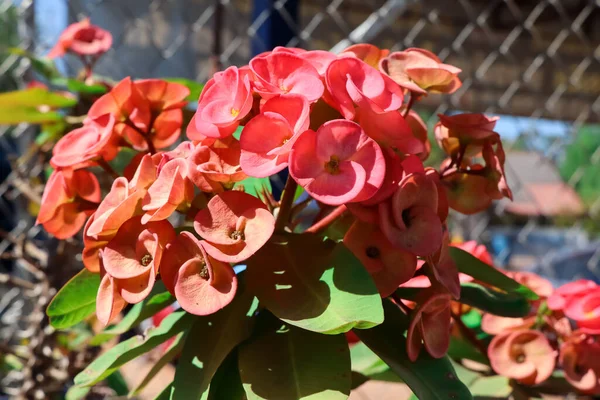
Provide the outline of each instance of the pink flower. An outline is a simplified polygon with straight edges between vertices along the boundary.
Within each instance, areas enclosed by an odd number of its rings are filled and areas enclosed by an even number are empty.
[[[101,253],[102,263],[105,271],[116,281],[120,296],[129,303],[136,303],[142,300],[150,293],[160,266],[164,248],[175,238],[175,230],[168,221],[153,221],[143,225],[139,216],[129,220],[122,225],[115,236],[108,243]]]
[[[215,195],[208,203],[206,208],[198,212],[195,218],[194,227],[197,233],[206,241],[203,245],[206,252],[215,259],[225,262],[239,262],[247,259],[262,247],[271,236],[274,230],[275,219],[264,204],[257,198],[246,193],[238,191],[229,191]]]
[[[598,286],[594,281],[581,279],[576,281],[570,282],[558,288],[551,294],[547,300],[548,307],[552,310],[556,311],[563,310],[573,301],[578,299],[586,295],[597,288]]]
[[[311,103],[317,101],[323,94],[324,87],[318,72],[309,62],[303,59],[298,55],[285,52],[274,52],[266,56],[253,58],[250,62],[250,67],[256,79],[254,82],[256,86],[256,90],[263,98],[267,99],[276,95],[289,93],[302,95]]]
[[[301,58],[307,61],[317,70],[318,73],[322,78],[325,74],[327,69],[331,62],[338,58],[336,55],[328,51],[318,50],[314,50],[312,51],[307,51],[296,54]]]
[[[360,261],[371,275],[382,297],[390,296],[401,284],[406,282],[413,276],[416,269],[417,261],[416,256],[408,252],[395,248],[386,238],[376,225],[358,221],[356,221],[345,234],[344,239],[344,243]]]
[[[231,302],[235,295],[237,288],[237,279],[231,266],[215,259],[206,253],[204,249],[204,242],[197,240],[190,232],[182,232],[166,247],[160,267],[161,277],[166,287],[176,298],[183,309],[195,315],[206,315],[214,313]]]
[[[353,122],[344,120],[333,120],[322,125],[317,132],[310,130],[305,131],[296,141],[290,155],[290,173],[294,179],[310,193],[317,200],[330,205],[339,205],[344,203],[362,201],[372,197],[381,186],[385,175],[385,161],[380,147],[372,139],[367,136],[359,125]]]
[[[559,359],[567,381],[579,391],[588,394],[600,394],[600,365],[598,361],[600,358],[600,344],[594,338],[579,334],[575,334],[560,346],[560,355]]]
[[[575,321],[580,330],[583,332],[591,334],[600,334],[600,286],[594,287],[596,288],[585,290],[585,294],[572,296],[565,305],[564,312],[567,317]]]
[[[195,131],[203,136],[218,138],[231,135],[239,125],[239,121],[245,117],[252,107],[253,98],[250,86],[250,79],[248,74],[233,66],[221,72],[216,73],[208,82],[203,90],[198,103],[198,108],[193,121],[195,125]],[[191,140],[198,140],[196,135],[188,136]]]
[[[91,24],[89,18],[87,18],[79,22],[69,25],[61,34],[56,44],[46,56],[52,58],[61,57],[67,52],[71,52],[81,56],[90,56],[99,57],[111,47],[112,43],[112,35],[107,31],[97,26]]]
[[[418,154],[426,151],[422,141],[418,139],[413,134],[410,126],[402,115],[397,111],[393,111],[382,113],[376,113],[370,108],[365,108],[359,107],[356,112],[356,120],[364,130],[366,134],[382,146],[388,147],[403,154]]]
[[[413,136],[423,143],[424,148],[423,152],[419,154],[419,158],[423,161],[427,159],[431,151],[431,144],[428,137],[428,129],[426,124],[421,118],[414,110],[410,110],[408,114],[405,119],[409,126],[412,132]]]
[[[239,141],[232,137],[219,139],[210,146],[199,144],[190,155],[188,159],[188,174],[193,183],[204,192],[212,192],[217,193],[223,191],[225,187],[229,187],[236,183],[248,177],[241,168],[240,163],[241,152]]]
[[[240,164],[242,169],[247,175],[255,177],[267,177],[276,173],[287,167],[290,153],[293,145],[300,134],[309,128],[309,103],[303,96],[290,94],[273,97],[266,101],[262,108],[261,113],[252,119],[245,125],[240,138],[241,155]]]
[[[350,57],[343,57],[335,60],[329,65],[325,77],[326,86],[330,97],[330,105],[339,110],[345,119],[354,119],[355,113],[355,104],[360,107],[367,108],[378,114],[397,110],[401,107],[404,95],[401,88],[388,77],[359,59]]]
[[[113,133],[114,119],[112,115],[108,114],[100,117],[81,127],[70,132],[59,140],[53,148],[53,156],[50,161],[51,165],[56,168],[72,168],[77,169],[95,165],[97,160],[109,161],[117,157],[119,137]]]
[[[416,255],[423,256],[428,256],[439,250],[442,243],[443,234],[442,223],[438,215],[438,195],[435,183],[423,174],[411,174],[402,180],[397,190],[389,201],[380,203],[379,208],[380,227],[388,239],[394,246],[411,252]]]
[[[497,374],[515,379],[521,383],[528,385],[540,384],[550,377],[554,369],[556,362],[556,351],[552,348],[547,339],[541,332],[530,330],[519,330],[512,332],[507,332],[494,337],[488,348],[488,354],[492,367]]]
[[[384,59],[381,60],[380,66],[381,70],[387,74],[399,85],[416,93],[425,93],[428,91],[434,93],[454,93],[462,84],[458,76],[461,71],[460,69],[450,65],[442,63],[440,59],[435,55],[427,50],[415,48],[410,48],[404,51],[392,53]]]

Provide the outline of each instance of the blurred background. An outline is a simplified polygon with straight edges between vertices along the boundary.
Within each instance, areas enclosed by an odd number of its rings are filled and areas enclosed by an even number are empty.
[[[113,33],[114,48],[101,58],[94,72],[114,78],[183,77],[204,83],[214,71],[233,65],[245,65],[253,55],[280,46],[339,51],[354,43],[367,42],[393,51],[418,46],[436,53],[444,62],[461,67],[463,86],[451,96],[430,95],[416,109],[432,127],[437,113],[480,112],[502,116],[496,127],[506,145],[508,182],[515,196],[514,202],[499,201],[485,212],[472,216],[453,215],[451,230],[456,240],[476,240],[487,245],[499,267],[537,272],[557,284],[582,277],[600,282],[600,1],[588,0],[156,0],[0,0],[0,92],[22,87],[37,76],[31,61],[1,50],[18,46],[41,57],[53,46],[61,31],[69,24],[89,16],[93,23]],[[90,357],[59,362],[52,353],[56,335],[45,326],[44,309],[56,289],[79,268],[75,241],[59,243],[43,234],[32,216],[42,194],[36,185],[45,167],[35,145],[36,128],[23,125],[0,128],[0,355],[13,354],[15,342],[22,352],[0,365],[0,387],[6,394],[31,393],[50,384],[64,385],[64,375]],[[68,56],[56,62],[60,71],[75,76],[81,67],[77,60]],[[427,163],[438,166],[443,154],[434,150]]]

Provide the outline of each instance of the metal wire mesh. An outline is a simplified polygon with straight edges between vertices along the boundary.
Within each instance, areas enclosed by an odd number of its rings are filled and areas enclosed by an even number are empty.
[[[312,49],[333,49],[338,51],[355,42],[368,42],[394,51],[412,47],[428,48],[443,60],[462,69],[463,86],[451,96],[430,95],[416,108],[433,123],[437,113],[478,112],[503,115],[500,134],[506,134],[508,155],[507,174],[518,206],[500,201],[486,212],[470,217],[454,215],[453,232],[465,239],[476,239],[493,247],[498,263],[508,267],[535,270],[559,282],[580,277],[600,279],[600,180],[593,180],[600,166],[600,117],[600,2],[592,0],[332,0],[299,0],[291,11],[291,0],[274,0],[272,7],[257,11],[251,0],[63,0],[70,23],[86,16],[113,34],[114,46],[97,65],[96,73],[116,79],[177,76],[205,81],[216,68],[246,64],[254,52],[269,49],[262,31],[276,14],[292,34],[287,45]],[[22,257],[24,244],[32,248],[40,233],[27,212],[28,203],[41,195],[30,183],[44,165],[33,156],[31,161],[2,168],[0,187],[0,210],[3,220],[0,253]],[[44,54],[57,37],[44,33],[43,15],[34,18],[35,1],[0,0],[0,14],[11,8],[18,33],[13,44]],[[10,129],[0,126],[0,147],[4,160],[25,153],[35,131],[24,125]],[[28,78],[28,62],[12,55],[0,60],[0,88],[6,90],[23,84]],[[19,271],[0,279],[0,323],[10,326],[21,304],[15,300],[4,302],[14,290]],[[62,69],[74,75],[81,67],[76,59],[66,57]],[[45,275],[46,259],[38,254],[36,260]],[[577,147],[583,136],[587,138],[583,146]],[[572,167],[563,168],[568,158]],[[14,337],[0,337],[7,343]]]

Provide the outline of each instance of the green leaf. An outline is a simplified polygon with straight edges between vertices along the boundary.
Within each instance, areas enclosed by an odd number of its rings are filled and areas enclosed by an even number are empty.
[[[449,357],[455,360],[465,359],[469,359],[484,364],[489,364],[488,358],[484,355],[475,347],[469,342],[461,338],[454,336],[450,336],[450,345],[447,353]]]
[[[208,400],[245,400],[245,392],[242,383],[238,366],[238,352],[234,349],[217,370],[210,384]]]
[[[185,331],[176,336],[174,340],[156,363],[152,367],[141,382],[129,392],[129,397],[136,397],[166,365],[170,363],[175,357],[181,353],[185,339]]]
[[[238,354],[240,374],[248,400],[269,399],[289,400],[304,399],[347,399],[351,389],[351,364],[347,342],[344,335],[324,335],[312,332],[283,323],[267,313],[263,313],[259,318],[256,335],[240,346]]]
[[[253,326],[253,315],[256,304],[247,292],[238,292],[235,299],[223,309],[211,315],[196,317],[183,349],[175,375],[171,400],[184,400],[206,398],[210,383],[216,371],[233,348],[250,336]]]
[[[79,80],[71,78],[56,78],[51,80],[51,84],[67,88],[70,91],[76,93],[80,93],[88,95],[100,95],[104,94],[108,91],[107,87],[101,84],[87,84]]]
[[[481,313],[476,310],[472,309],[462,315],[461,318],[463,322],[468,328],[473,329],[479,329],[481,325],[482,317]]]
[[[63,286],[51,301],[47,308],[46,313],[52,326],[57,329],[64,329],[73,326],[86,318],[90,315],[95,312],[96,302],[96,296],[100,283],[100,274],[90,273],[87,269],[83,269]]]
[[[249,177],[239,182],[235,183],[234,187],[237,188],[243,187],[243,190],[247,193],[264,200],[263,197],[263,193],[272,193],[272,187],[269,178],[259,178]]]
[[[298,200],[305,192],[305,190],[302,186],[298,185],[297,185],[294,197],[294,202]]]
[[[55,108],[70,107],[77,104],[77,99],[60,94],[51,92],[45,89],[39,88],[32,88],[18,91],[15,91],[0,93],[0,107],[9,107],[13,108],[22,107],[32,107],[47,106]]]
[[[202,83],[196,82],[192,80],[181,78],[161,78],[168,82],[178,83],[183,85],[190,89],[190,93],[186,99],[186,101],[195,102],[199,100],[199,97],[205,85]]]
[[[34,54],[20,48],[11,48],[7,51],[12,54],[17,55],[30,60],[32,68],[43,76],[48,79],[49,79],[61,76],[59,72],[56,68],[52,60],[35,56]]]
[[[68,390],[65,396],[65,400],[78,400],[85,399],[88,393],[90,392],[91,388],[87,387],[71,386]]]
[[[448,356],[438,359],[432,357],[423,350],[415,363],[410,361],[406,352],[406,340],[402,333],[407,329],[408,319],[392,302],[386,300],[384,304],[385,314],[385,320],[382,324],[371,329],[354,331],[360,339],[395,371],[417,396],[420,399],[434,400],[443,399],[455,399],[468,400],[473,398],[466,386],[458,378]]]
[[[375,380],[381,380],[395,382],[401,382],[401,379],[394,373],[388,374],[390,371],[390,367],[385,362],[363,343],[359,342],[351,346],[350,351],[353,371],[358,372],[368,378]]]
[[[137,357],[151,350],[167,340],[188,328],[195,317],[182,311],[177,311],[167,316],[158,327],[150,329],[145,336],[139,335],[133,337],[116,345],[101,355],[95,360],[83,371],[75,377],[74,383],[79,386],[91,386],[104,379],[123,365]]]
[[[529,300],[538,300],[539,298],[532,290],[517,282],[489,264],[483,262],[469,253],[452,245],[449,249],[451,257],[455,262],[460,272],[467,274],[479,281],[496,287],[508,293],[520,294]]]
[[[0,125],[17,125],[21,123],[26,123],[39,124],[60,121],[64,118],[62,115],[54,111],[44,112],[40,111],[35,108],[0,106]]]
[[[526,298],[521,295],[508,294],[474,283],[463,283],[461,286],[460,302],[476,308],[485,312],[500,316],[512,318],[517,318],[527,316],[532,308]]]
[[[311,331],[330,334],[346,332],[353,328],[367,329],[383,322],[382,300],[369,274],[356,257],[342,244],[310,234],[288,234],[275,236],[252,257],[248,261],[246,276],[248,287],[273,314],[285,322]]]
[[[93,337],[90,341],[90,345],[94,346],[102,344],[111,339],[128,331],[142,321],[152,316],[174,302],[175,300],[168,291],[163,293],[157,294],[139,303],[135,304],[123,319],[118,324],[105,329],[105,330]]]
[[[469,387],[474,397],[475,396],[483,396],[503,399],[508,397],[512,391],[512,388],[510,384],[509,378],[501,376],[492,376],[488,377],[482,377],[474,380]]]
[[[116,370],[106,378],[106,382],[107,386],[114,390],[116,395],[120,396],[124,396],[128,394],[129,390],[126,382],[119,370]]]

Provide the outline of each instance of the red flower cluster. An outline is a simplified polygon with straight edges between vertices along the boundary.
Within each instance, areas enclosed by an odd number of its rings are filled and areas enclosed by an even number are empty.
[[[60,36],[58,41],[48,54],[49,59],[63,56],[66,52],[71,52],[80,56],[88,56],[99,57],[109,49],[112,44],[112,36],[109,32],[91,24],[89,18],[87,18],[79,22],[72,24],[64,30]]]
[[[415,359],[422,346],[436,358],[446,353],[449,341],[451,299],[459,298],[459,274],[449,255],[446,220],[450,207],[464,211],[463,203],[470,203],[469,213],[484,206],[480,198],[493,199],[510,194],[503,175],[504,154],[492,120],[482,115],[442,117],[437,140],[450,157],[441,173],[422,164],[431,150],[426,125],[410,107],[427,93],[451,93],[460,87],[459,69],[442,63],[436,56],[420,48],[393,53],[368,45],[355,45],[338,55],[320,51],[280,48],[254,57],[246,67],[231,67],[214,75],[206,84],[186,132],[188,140],[169,150],[180,139],[187,87],[160,80],[121,81],[93,104],[83,126],[69,133],[56,144],[51,162],[56,171],[46,189],[39,220],[49,232],[66,238],[75,234],[85,222],[83,259],[86,268],[103,276],[97,299],[97,317],[108,324],[127,303],[137,303],[147,296],[159,276],[186,311],[199,315],[210,314],[227,305],[235,295],[238,284],[232,266],[249,258],[269,240],[275,229],[274,205],[232,188],[247,177],[266,178],[288,167],[291,179],[322,205],[348,209],[357,219],[342,240],[370,272],[383,298],[403,284],[416,285],[425,277],[428,287],[413,307],[408,337],[410,357]],[[120,177],[108,164],[124,146],[139,151]],[[104,168],[116,179],[102,200],[98,183],[87,168]],[[177,234],[173,224],[177,214],[190,220],[189,229]],[[464,192],[473,186],[474,179],[484,192]],[[475,164],[481,155],[486,166]]]

